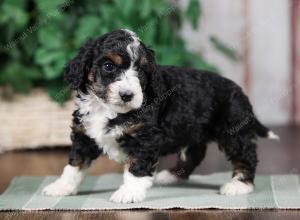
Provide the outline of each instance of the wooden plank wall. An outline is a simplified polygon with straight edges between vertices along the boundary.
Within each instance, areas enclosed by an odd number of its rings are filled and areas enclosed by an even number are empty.
[[[291,0],[291,24],[292,36],[291,40],[292,58],[292,70],[291,75],[292,73],[291,81],[293,94],[292,109],[292,122],[295,124],[300,124],[300,0]]]
[[[300,105],[300,87],[300,60],[299,56],[300,48],[300,17],[299,0],[226,0],[222,1],[218,0],[202,0],[203,14],[200,24],[199,29],[195,31],[187,23],[181,31],[191,49],[204,55],[209,61],[218,66],[222,74],[227,77],[232,79],[244,88],[253,104],[255,112],[264,123],[271,125],[280,125],[300,122],[300,117],[299,113]],[[215,36],[228,46],[234,48],[238,53],[242,55],[242,59],[238,62],[234,62],[228,59],[216,50],[209,41],[210,36]]]
[[[250,18],[251,26],[253,30],[250,37],[251,39],[250,43],[251,51],[250,61],[252,69],[251,73],[253,80],[250,96],[258,116],[267,123],[271,123],[275,122],[279,124],[289,122],[291,104],[291,100],[289,97],[291,96],[290,77],[290,44],[289,5],[287,0],[251,0],[251,4],[249,4]]]

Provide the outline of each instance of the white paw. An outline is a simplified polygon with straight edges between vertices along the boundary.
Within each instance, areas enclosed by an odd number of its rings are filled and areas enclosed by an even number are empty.
[[[59,179],[54,182],[48,185],[42,190],[42,194],[48,196],[62,196],[73,195],[77,193],[77,186],[75,185],[70,184],[65,182],[66,181],[62,181]]]
[[[220,193],[224,195],[232,195],[230,196],[239,195],[247,194],[253,192],[254,188],[253,184],[249,183],[245,183],[236,179],[233,179],[229,182],[224,184],[220,189]]]
[[[160,172],[156,174],[154,182],[157,184],[161,185],[165,185],[177,183],[180,179],[175,175],[170,172],[171,171],[165,170],[164,170],[160,171]]]
[[[141,202],[145,199],[146,195],[146,190],[142,189],[134,188],[130,188],[124,185],[122,185],[118,190],[114,192],[110,199],[110,201],[118,203],[130,203]]]

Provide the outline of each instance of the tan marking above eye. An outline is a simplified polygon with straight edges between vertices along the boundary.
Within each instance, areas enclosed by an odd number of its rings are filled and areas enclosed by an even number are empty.
[[[145,56],[142,56],[140,59],[139,63],[141,64],[139,65],[143,65],[147,63],[147,60]]]
[[[89,72],[87,77],[89,81],[93,82],[94,81],[94,77],[92,72]]]
[[[155,65],[153,63],[149,63],[146,57],[144,56],[142,56],[139,61],[139,65],[141,66],[146,65],[148,65],[148,69],[150,73],[156,72],[155,71]]]
[[[135,136],[135,132],[136,132],[141,129],[144,125],[145,124],[139,123],[137,124],[133,124],[128,127],[125,129],[125,133],[129,135]]]
[[[113,63],[117,65],[121,65],[123,61],[122,57],[118,54],[111,53],[107,55],[107,56]]]

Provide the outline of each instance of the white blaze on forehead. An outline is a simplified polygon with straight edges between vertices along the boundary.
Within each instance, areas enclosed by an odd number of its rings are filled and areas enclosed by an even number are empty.
[[[131,59],[131,66],[134,60],[135,61],[137,59],[138,55],[138,48],[140,43],[135,41],[131,42],[133,43],[128,44],[127,48],[126,49]]]
[[[139,37],[137,37],[136,33],[133,32],[133,31],[126,29],[121,29],[124,31],[130,34],[133,39],[134,37],[134,40],[140,41]]]
[[[140,44],[140,40],[136,35],[135,33],[129,30],[125,29],[122,29],[126,32],[129,33],[131,37],[133,40],[134,41],[128,44],[126,49],[132,61],[135,61],[137,59],[138,55],[138,49]]]

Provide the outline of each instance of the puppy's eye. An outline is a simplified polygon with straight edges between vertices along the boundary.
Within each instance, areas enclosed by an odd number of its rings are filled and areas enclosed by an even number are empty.
[[[103,69],[107,72],[111,72],[115,70],[115,65],[111,62],[105,62],[103,65]]]

